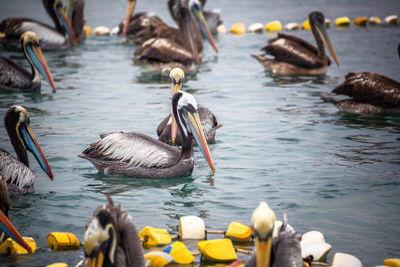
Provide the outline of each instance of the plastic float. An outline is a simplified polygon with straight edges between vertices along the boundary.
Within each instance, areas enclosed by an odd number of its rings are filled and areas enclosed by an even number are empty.
[[[113,28],[110,33],[112,35],[118,35],[119,30],[120,30],[118,26],[117,26]]]
[[[194,262],[195,258],[192,253],[188,250],[184,243],[179,241],[176,241],[168,247],[162,251],[166,253],[167,253],[173,258],[174,262],[178,263],[179,264],[190,264]]]
[[[330,27],[330,19],[326,18],[325,19],[324,24],[325,22],[325,27],[328,28]]]
[[[28,254],[29,252],[24,248],[16,242],[10,238],[7,238],[0,246],[0,254]],[[36,243],[33,238],[29,237],[24,237],[25,242],[31,247],[33,254],[36,250]]]
[[[149,246],[165,245],[171,243],[172,239],[170,235],[166,230],[158,228],[150,227],[146,226],[146,227],[142,229],[139,233],[139,236],[143,242],[144,245]]]
[[[172,256],[165,252],[161,251],[152,251],[150,252],[145,254],[144,257],[146,261],[148,261],[150,267],[161,267],[165,266],[170,263],[174,261],[173,260]]]
[[[360,260],[356,257],[352,255],[344,253],[339,253],[338,251],[333,257],[333,258],[331,266],[334,267],[363,267],[363,265]]]
[[[69,265],[65,263],[55,263],[51,264],[46,266],[47,267],[69,267]]]
[[[85,24],[84,29],[86,36],[92,35],[92,28],[90,26],[86,25]]]
[[[300,244],[302,252],[302,255],[303,259],[309,259],[313,261],[324,261],[329,252],[331,251],[332,247],[331,245],[325,242],[325,239],[322,233],[318,231],[310,231],[302,235],[302,238]]]
[[[236,23],[232,26],[231,31],[234,34],[244,34],[245,32],[245,25],[242,23]]]
[[[310,27],[309,19],[306,19],[301,25],[301,29],[307,30],[311,30],[311,25]]]
[[[288,31],[296,30],[299,29],[299,25],[297,23],[293,22],[291,23],[289,23],[285,25],[284,29]]]
[[[108,27],[104,26],[99,26],[95,28],[93,32],[94,35],[109,35],[110,33],[110,29]]]
[[[398,24],[398,16],[396,15],[390,15],[388,16],[384,19],[384,21],[385,23],[390,25],[394,25]]]
[[[51,232],[53,233],[49,233],[47,237],[47,241],[48,247],[54,250],[70,250],[79,249],[80,247],[80,243],[78,239],[73,233],[65,232]]]
[[[251,24],[248,29],[248,32],[253,33],[261,33],[263,31],[264,25],[261,23],[253,23],[255,24]]]
[[[198,242],[198,248],[202,255],[206,260],[215,261],[220,261],[224,262],[229,261],[233,261],[237,259],[237,256],[231,240],[224,238],[226,239],[207,240]]]
[[[385,266],[394,267],[400,267],[400,258],[388,258],[390,259],[386,259],[384,260],[384,264]]]
[[[275,20],[273,21],[272,21],[266,24],[264,29],[267,31],[282,31],[282,25],[280,21],[276,20]]]
[[[221,34],[223,34],[227,33],[227,31],[226,27],[222,24],[218,26],[217,27],[217,32]]]
[[[371,16],[368,21],[369,24],[371,25],[375,25],[382,24],[382,21],[379,17],[375,16]]]
[[[350,19],[347,17],[340,17],[336,18],[334,22],[337,27],[348,27],[350,24]]]
[[[358,17],[353,20],[354,25],[355,25],[359,26],[364,27],[366,26],[368,21],[368,17]]]

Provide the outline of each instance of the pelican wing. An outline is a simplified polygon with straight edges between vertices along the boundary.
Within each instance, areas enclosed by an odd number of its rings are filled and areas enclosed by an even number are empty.
[[[32,186],[34,182],[35,177],[32,171],[24,164],[15,158],[10,154],[6,151],[0,148],[0,173],[4,178],[7,184],[14,183],[17,187],[21,189],[25,187]]]
[[[30,88],[32,83],[32,78],[31,74],[24,69],[13,61],[6,57],[0,56],[0,89],[5,89],[9,90],[18,89]]]
[[[158,168],[166,168],[176,163],[179,158],[179,151],[159,141],[145,135],[132,132],[118,132],[100,136],[101,140],[95,143],[91,144],[89,148],[82,152],[87,157],[108,161],[117,161],[124,162],[133,167]]]
[[[134,55],[142,59],[146,59],[151,61],[154,60],[164,62],[179,62],[185,65],[189,64],[193,61],[192,57],[192,53],[190,52],[184,47],[169,39],[163,38],[151,38],[144,43],[140,48],[135,51]]]
[[[305,41],[293,36],[287,37],[289,35],[284,35],[280,34],[277,38],[270,40],[268,45],[261,49],[271,56],[274,56],[275,60],[292,64],[300,67],[309,68],[313,68],[322,67],[323,63],[316,53],[317,49],[310,44]]]
[[[396,107],[400,106],[400,83],[389,78],[385,76],[373,73],[365,72],[358,73],[348,73],[345,77],[345,81],[340,85],[333,90],[334,93],[339,94],[347,95],[353,98],[355,101],[360,102],[373,104],[378,106],[391,107]]]

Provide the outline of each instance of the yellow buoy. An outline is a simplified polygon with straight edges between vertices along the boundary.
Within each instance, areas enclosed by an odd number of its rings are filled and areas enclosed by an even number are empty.
[[[368,21],[368,17],[358,17],[353,20],[354,25],[365,27],[366,26]]]
[[[377,25],[382,23],[382,21],[379,17],[375,16],[371,16],[369,19],[369,24],[372,25]]]
[[[48,247],[54,250],[68,250],[79,249],[80,247],[80,243],[78,239],[73,233],[63,232],[51,232],[53,233],[49,233],[47,237],[47,241]]]
[[[189,264],[193,263],[195,259],[191,252],[188,250],[184,243],[180,241],[176,241],[167,248],[163,250],[165,252],[170,254],[176,263],[181,264]]]
[[[245,32],[245,27],[244,23],[235,23],[232,27],[231,32],[234,34],[244,34]]]
[[[293,22],[294,23],[289,23],[285,25],[284,29],[290,31],[299,29],[299,25],[297,23]]]
[[[301,29],[307,30],[311,30],[311,25],[310,27],[309,19],[305,20],[301,25]]]
[[[248,226],[238,222],[231,222],[225,234],[225,236],[237,242],[247,242],[251,239],[253,231],[251,227]]]
[[[84,30],[86,34],[86,36],[88,36],[92,34],[92,29],[89,25],[85,25],[84,28]]]
[[[0,33],[0,38],[2,38],[6,36],[6,34],[1,32]]]
[[[339,17],[335,19],[335,25],[338,27],[346,27],[350,25],[350,19],[347,17]]]
[[[386,259],[384,260],[384,264],[385,266],[394,267],[400,267],[400,258],[388,258],[390,259]]]
[[[100,26],[95,28],[93,33],[95,34],[93,35],[109,35],[110,33],[110,29],[108,27],[104,26]]]
[[[149,262],[149,266],[152,267],[161,267],[165,266],[174,260],[173,259],[169,254],[161,251],[151,251],[153,252],[146,253],[144,256],[145,260]]]
[[[217,32],[223,34],[227,33],[227,31],[226,27],[222,24],[221,24],[217,26]]]
[[[387,16],[384,20],[386,24],[394,25],[398,24],[398,16],[396,15],[391,15]]]
[[[214,240],[207,240],[198,242],[198,248],[204,258],[208,260],[215,261],[233,261],[237,259],[237,256],[231,240],[229,239],[218,239]]]
[[[145,240],[144,244],[150,246],[165,245],[171,243],[171,238],[169,234],[166,230],[158,228],[150,227],[146,226],[146,227],[142,229],[139,233],[139,237],[144,240]]]
[[[0,254],[28,254],[28,251],[13,240],[11,238],[7,238],[0,246]],[[34,253],[36,249],[36,244],[33,238],[29,237],[24,237],[23,239],[25,240],[27,244],[31,247],[32,251],[32,253]]]
[[[47,267],[69,267],[69,265],[65,263],[55,263],[51,264],[46,266]]]
[[[273,21],[272,21],[266,24],[264,29],[267,31],[282,31],[282,25],[280,21],[276,20],[275,20]]]

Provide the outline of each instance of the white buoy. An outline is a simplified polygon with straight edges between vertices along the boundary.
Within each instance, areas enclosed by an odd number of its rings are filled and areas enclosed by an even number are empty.
[[[396,15],[391,15],[387,16],[384,20],[384,21],[386,24],[390,24],[394,25],[398,23],[398,16]]]
[[[313,258],[313,261],[324,261],[329,252],[331,251],[332,247],[330,244],[326,243],[319,243],[317,244],[312,244],[308,246],[307,246],[303,249],[302,250],[302,256],[303,258],[307,258],[310,256],[314,257]]]
[[[120,30],[118,26],[117,26],[113,28],[110,33],[112,35],[118,35],[119,30]]]
[[[356,257],[350,254],[342,253],[335,253],[332,263],[331,267],[363,267],[363,265],[360,260]]]
[[[182,240],[187,239],[205,239],[205,224],[203,220],[199,217],[195,216],[184,216],[180,218],[179,230],[179,234],[180,234]]]
[[[318,231],[310,231],[302,235],[302,238],[300,244],[302,249],[306,248],[306,247],[314,244],[325,243],[325,241],[324,237],[322,233]]]
[[[110,29],[108,27],[104,26],[98,26],[100,27],[96,27],[93,32],[95,36],[96,35],[109,35],[110,33]]]
[[[294,23],[289,23],[285,25],[284,29],[290,31],[299,29],[299,27],[298,23],[292,22]]]
[[[255,24],[251,24],[248,29],[248,32],[253,33],[262,33],[264,26],[262,23],[253,23]]]

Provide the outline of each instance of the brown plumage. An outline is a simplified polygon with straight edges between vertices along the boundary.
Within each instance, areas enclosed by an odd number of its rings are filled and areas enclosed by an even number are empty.
[[[349,96],[351,99],[338,99],[331,96],[322,96],[322,100],[334,103],[345,110],[358,113],[373,112],[400,112],[400,83],[383,75],[367,72],[352,73],[352,72],[345,75],[345,81],[334,89],[332,93]]]
[[[309,18],[312,33],[318,47],[316,47],[304,40],[295,36],[279,33],[277,37],[268,41],[268,45],[260,49],[265,52],[265,55],[251,55],[258,60],[269,70],[274,74],[279,75],[315,75],[324,74],[331,62],[325,53],[324,40],[337,64],[338,64],[335,54],[329,40],[329,38],[324,27],[324,17],[322,13],[317,11],[310,13]]]

